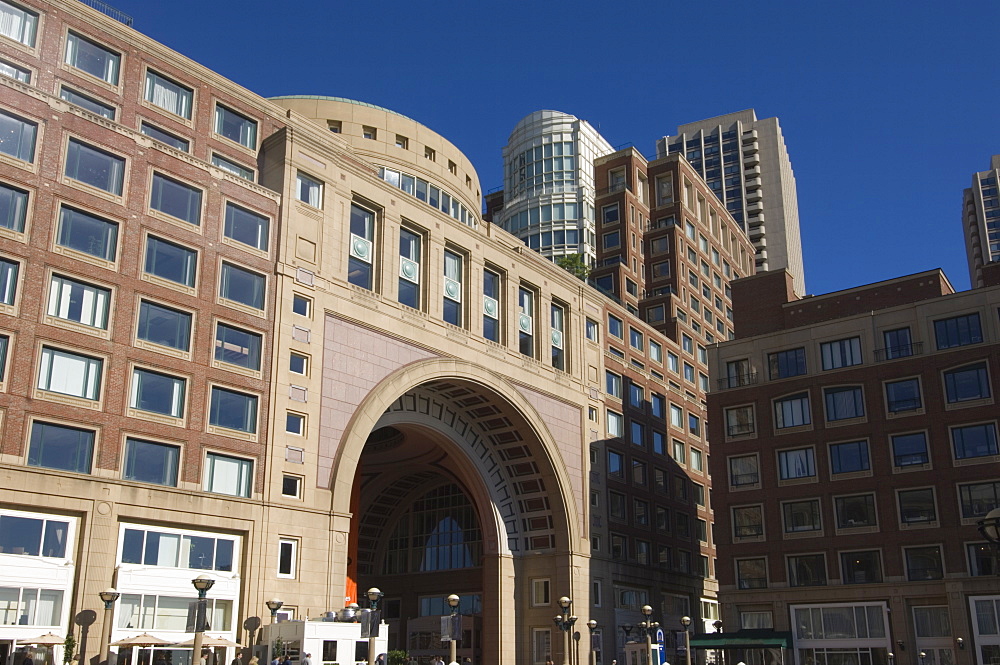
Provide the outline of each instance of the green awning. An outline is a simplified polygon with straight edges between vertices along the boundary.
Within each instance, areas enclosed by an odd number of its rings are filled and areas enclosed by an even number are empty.
[[[791,648],[792,640],[791,632],[766,629],[744,629],[735,632],[696,634],[689,639],[692,648],[708,649],[739,648]]]

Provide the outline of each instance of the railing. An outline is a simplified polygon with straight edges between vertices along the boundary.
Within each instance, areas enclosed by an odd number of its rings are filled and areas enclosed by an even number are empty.
[[[759,483],[759,472],[752,472],[754,473],[731,474],[730,483],[731,487],[738,487],[742,486],[755,485]]]
[[[745,526],[736,526],[736,536],[740,538],[753,537],[761,536],[764,533],[762,525],[745,525]]]
[[[754,385],[758,383],[757,371],[752,371],[747,373],[733,375],[719,379],[718,384],[719,389],[722,390],[729,388],[733,388]]]
[[[603,196],[619,192],[625,190],[632,191],[632,189],[628,186],[626,182],[620,182],[603,189],[599,189],[595,192],[595,196],[599,198]]]
[[[739,589],[763,589],[767,587],[767,577],[759,578],[755,578],[739,577]]]
[[[755,427],[753,423],[748,424],[728,425],[728,436],[733,437],[747,435],[755,433]]]
[[[888,404],[888,409],[891,413],[911,411],[921,408],[921,400],[918,398],[909,398],[907,399],[890,400]]]
[[[117,21],[129,27],[133,26],[133,18],[117,9],[99,0],[79,0],[84,4],[96,10],[101,12]]]
[[[915,342],[908,344],[901,345],[880,349],[876,349],[874,353],[877,362],[923,354],[923,342]]]

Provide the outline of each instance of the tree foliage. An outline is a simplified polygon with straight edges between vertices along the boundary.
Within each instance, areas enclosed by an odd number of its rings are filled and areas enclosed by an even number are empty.
[[[571,254],[555,258],[555,263],[581,280],[586,281],[589,275],[590,267],[582,254]]]

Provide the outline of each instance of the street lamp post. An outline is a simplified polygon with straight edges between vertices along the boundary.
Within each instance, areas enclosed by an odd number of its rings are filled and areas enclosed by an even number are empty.
[[[639,623],[640,632],[645,636],[646,648],[646,659],[652,664],[652,637],[655,630],[659,627],[659,623],[651,621],[652,607],[648,605],[644,605],[641,610],[645,620]]]
[[[104,603],[104,616],[103,633],[100,652],[99,663],[103,664],[107,662],[108,658],[112,631],[113,613],[114,604],[121,594],[113,587],[99,593],[100,598]]]
[[[596,654],[597,646],[595,643],[595,634],[594,632],[598,624],[597,620],[591,619],[586,624],[590,632],[590,654],[589,661],[590,665],[596,665]]]
[[[460,598],[457,594],[452,594],[447,597],[447,601],[451,609],[450,639],[450,665],[457,665],[457,642],[458,636],[456,633],[456,623],[457,609],[460,602]]]
[[[377,614],[378,602],[384,595],[382,591],[376,587],[372,587],[367,592],[367,596],[369,600],[371,609],[369,625],[369,636],[368,665],[374,665],[376,657],[376,639],[378,630],[377,626],[380,622]]]
[[[570,665],[570,633],[578,617],[569,615],[569,610],[572,604],[572,600],[568,597],[564,596],[557,601],[562,609],[562,614],[554,617],[554,623],[563,632],[564,654],[563,665]]]
[[[195,614],[195,629],[193,646],[192,650],[193,654],[191,665],[199,665],[201,656],[205,625],[206,595],[209,590],[214,586],[215,580],[210,578],[205,575],[201,575],[191,581],[198,593],[198,603]]]
[[[270,612],[271,616],[271,624],[277,623],[277,613],[279,609],[283,606],[283,601],[277,598],[273,598],[265,603]]]
[[[691,621],[691,617],[685,616],[680,619],[680,622],[684,629],[685,641],[685,651],[686,665],[691,665],[690,637],[689,628]]]

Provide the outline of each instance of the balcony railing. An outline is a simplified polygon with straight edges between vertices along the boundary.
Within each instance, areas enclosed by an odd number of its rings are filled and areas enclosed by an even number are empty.
[[[920,398],[910,398],[906,399],[889,400],[888,407],[889,412],[894,413],[910,411],[913,411],[921,408],[922,404]]]
[[[923,353],[923,342],[915,342],[908,344],[884,348],[882,349],[876,349],[874,353],[877,362],[919,355]]]
[[[84,4],[103,13],[117,21],[118,21],[129,27],[133,26],[133,18],[117,9],[99,0],[79,0]]]
[[[730,487],[736,487],[754,485],[759,484],[759,472],[749,473],[731,474]]]
[[[740,538],[757,537],[763,535],[763,525],[752,525],[736,526],[736,536]]]
[[[767,587],[767,578],[765,577],[752,578],[744,577],[739,577],[739,589],[763,589]]]
[[[731,375],[718,380],[718,386],[720,390],[758,384],[758,378],[756,370],[747,373]]]
[[[745,424],[729,425],[727,430],[730,437],[744,436],[755,433],[755,427],[753,423],[749,423]]]
[[[596,197],[600,197],[619,192],[624,190],[633,191],[625,182],[621,182],[602,189],[598,189],[596,192]]]

